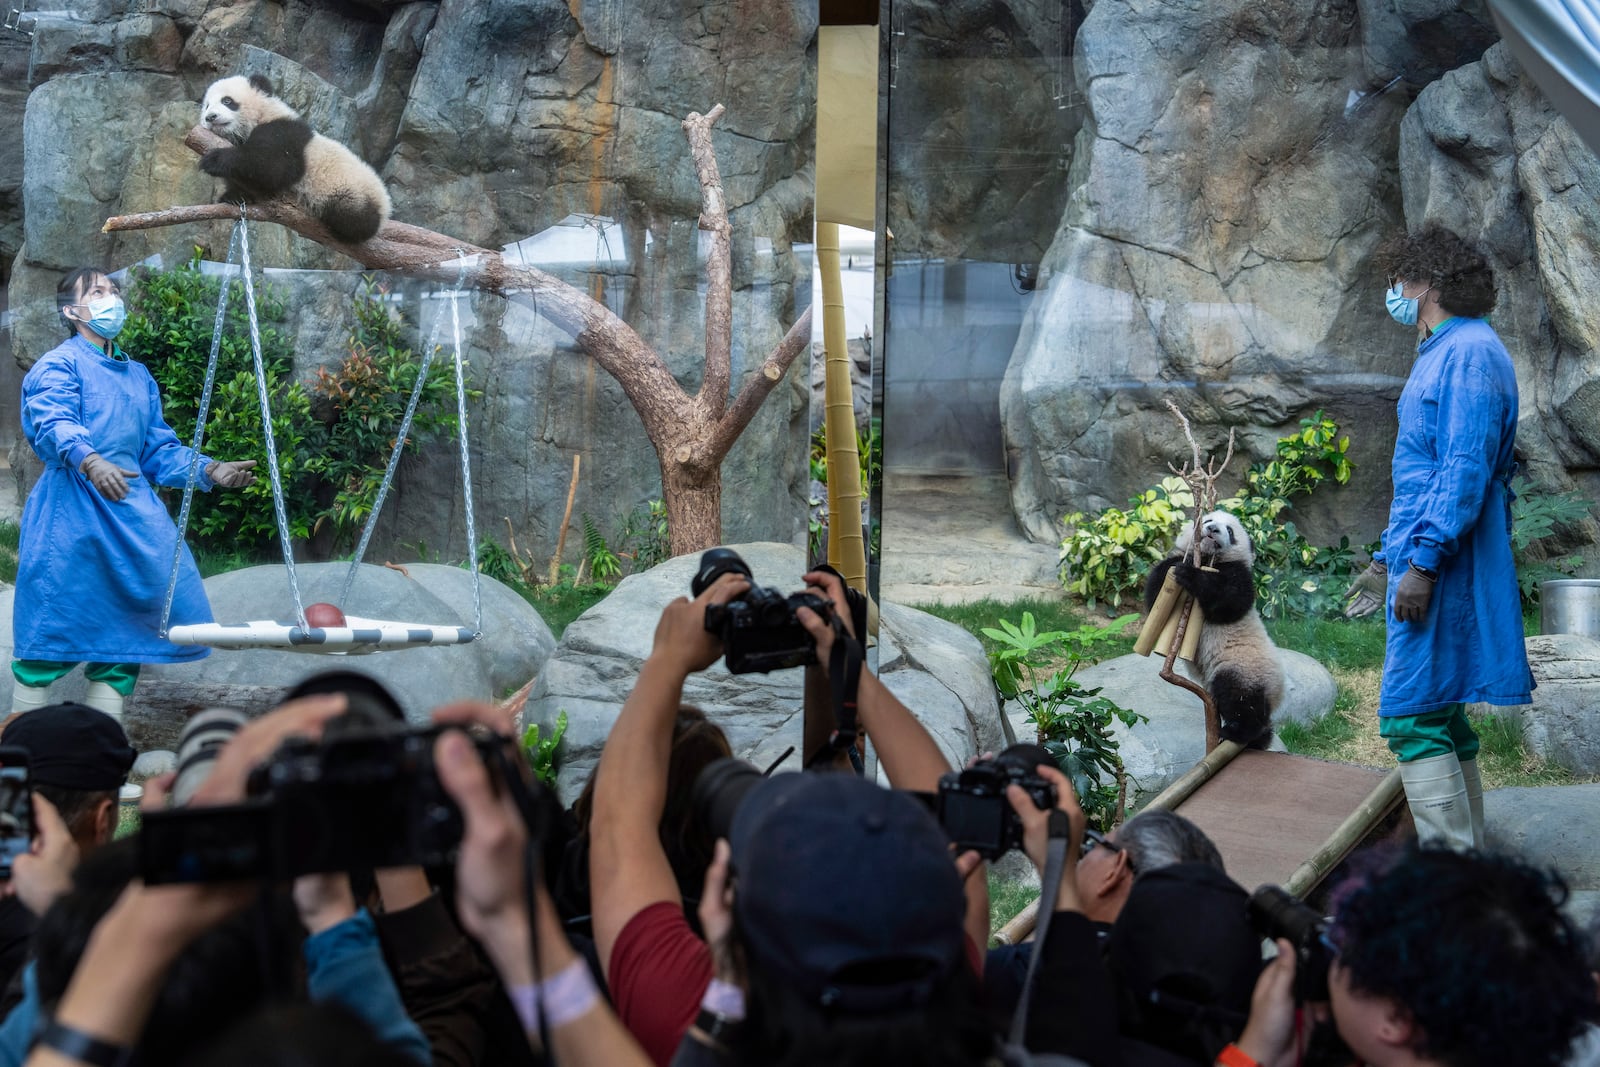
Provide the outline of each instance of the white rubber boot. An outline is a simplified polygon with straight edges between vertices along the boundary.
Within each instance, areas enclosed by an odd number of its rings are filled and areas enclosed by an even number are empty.
[[[99,710],[121,722],[125,698],[107,683],[99,681],[91,681],[88,685],[83,704]]]
[[[1440,842],[1460,851],[1474,847],[1473,825],[1462,766],[1457,756],[1453,752],[1399,764],[1406,797],[1415,822],[1419,843]]]
[[[1485,825],[1482,782],[1477,759],[1459,761],[1461,768],[1471,821],[1475,849],[1482,850],[1485,846]]]
[[[121,725],[125,698],[107,683],[99,681],[91,681],[88,685],[83,703],[110,716]],[[119,790],[119,800],[123,803],[137,803],[142,797],[143,793],[142,786],[132,783],[125,783]]]
[[[49,686],[41,687],[27,686],[14,681],[13,688],[13,699],[12,714],[18,714],[35,710],[51,703]]]

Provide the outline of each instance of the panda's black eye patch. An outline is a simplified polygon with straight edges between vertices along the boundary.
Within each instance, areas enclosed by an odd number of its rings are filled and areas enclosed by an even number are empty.
[[[1227,527],[1227,532],[1229,544],[1233,545],[1237,543],[1235,533],[1232,527]]]
[[[239,111],[239,104],[232,98],[226,96],[221,99],[220,103],[224,106],[233,111]]]

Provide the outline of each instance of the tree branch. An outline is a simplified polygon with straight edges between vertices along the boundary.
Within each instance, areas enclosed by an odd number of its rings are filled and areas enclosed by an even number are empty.
[[[720,419],[725,412],[730,381],[732,317],[731,231],[718,164],[711,140],[711,127],[725,112],[720,102],[706,114],[692,113],[682,121],[701,188],[703,206],[698,227],[713,235],[706,266],[705,353],[703,384],[697,400],[710,419]]]
[[[812,335],[812,308],[808,306],[763,363],[758,373],[748,380],[726,414],[715,424],[707,445],[710,455],[719,463],[774,387],[783,377],[799,353],[809,349]]]

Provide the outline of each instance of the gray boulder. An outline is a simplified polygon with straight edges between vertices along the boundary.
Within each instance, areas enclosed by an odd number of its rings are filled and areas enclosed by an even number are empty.
[[[1155,795],[1205,756],[1204,713],[1199,697],[1158,677],[1164,661],[1159,657],[1128,654],[1080,669],[1074,678],[1086,689],[1101,688],[1101,695],[1120,706],[1147,716],[1149,721],[1137,723],[1131,728],[1114,721],[1112,729],[1131,782],[1130,797]],[[1296,651],[1278,649],[1285,677],[1285,694],[1274,716],[1274,723],[1310,721],[1332,710],[1338,687],[1327,669],[1310,657]],[[1011,708],[1009,712],[1018,740],[1032,740],[1035,732],[1020,709]],[[1178,660],[1179,672],[1194,678],[1185,661]],[[1282,749],[1275,737],[1271,747]]]
[[[497,697],[502,697],[524,685],[535,677],[555,648],[556,639],[548,624],[523,596],[495,579],[480,575],[483,638],[474,643],[488,653],[491,691]],[[432,564],[407,564],[404,572],[449,608],[449,618],[458,618],[469,626],[473,617],[473,580],[471,572],[461,567]]]
[[[1600,891],[1600,849],[1596,848],[1595,826],[1600,825],[1600,783],[1565,786],[1499,788],[1485,792],[1486,844],[1491,848],[1515,852],[1534,864],[1558,870],[1574,890]]]
[[[562,797],[572,799],[591,774],[617,714],[651,648],[661,609],[672,599],[686,595],[699,557],[690,555],[672,559],[644,573],[626,577],[606,599],[569,625],[529,696],[522,723],[549,727],[563,710],[568,715],[568,728],[559,758]],[[958,627],[910,609],[885,604],[882,608],[879,659],[883,681],[925,723],[954,767],[983,748],[998,747],[1000,734],[995,702],[981,645]],[[802,740],[803,673],[797,669],[733,677],[721,661],[687,680],[682,700],[701,709],[726,732],[735,753],[763,767]],[[802,550],[786,544],[759,543],[734,546],[760,583],[788,591],[798,589],[806,566]],[[787,767],[799,768],[799,754],[789,757]]]
[[[1525,643],[1537,685],[1530,704],[1520,709],[1525,742],[1531,752],[1557,766],[1585,776],[1600,774],[1600,640],[1578,635],[1529,636]]]

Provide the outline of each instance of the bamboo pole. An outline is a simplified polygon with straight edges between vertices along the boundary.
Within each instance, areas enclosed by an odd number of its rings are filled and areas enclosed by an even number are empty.
[[[1164,576],[1162,585],[1151,605],[1138,637],[1133,647],[1133,653],[1147,657],[1158,645],[1158,638],[1170,617],[1182,591],[1170,568]]]
[[[579,476],[581,453],[574,453],[573,464],[564,514],[558,536],[558,542],[550,565],[549,582],[552,586],[558,583],[559,569],[572,513]]]
[[[1222,742],[1213,748],[1188,771],[1141,808],[1141,811],[1174,810],[1240,752],[1243,748],[1235,742]],[[1038,901],[1027,906],[992,935],[992,940],[1001,945],[1019,944],[1031,934],[1036,926]]]
[[[827,441],[829,517],[827,559],[851,587],[866,593],[867,566],[865,541],[861,522],[862,490],[859,452],[844,309],[837,222],[817,222],[816,253],[818,259],[822,294],[825,356],[825,429]]]

